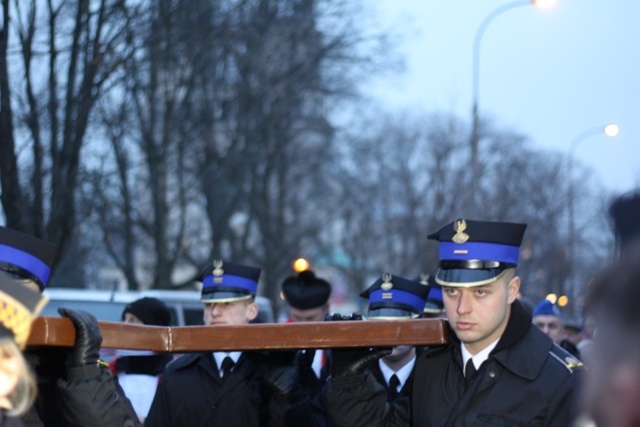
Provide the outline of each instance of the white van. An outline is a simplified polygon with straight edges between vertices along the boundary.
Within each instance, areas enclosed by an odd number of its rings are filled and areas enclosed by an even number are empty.
[[[49,297],[49,301],[42,311],[40,316],[59,316],[58,308],[63,307],[75,310],[81,309],[93,314],[98,320],[116,322],[122,321],[122,313],[127,304],[143,297],[154,297],[163,301],[170,308],[173,326],[198,325],[203,325],[203,306],[200,300],[200,291],[160,290],[134,291],[116,291],[68,288],[47,288],[43,293]],[[254,323],[274,323],[274,316],[271,302],[267,297],[257,296],[256,301],[259,307],[259,315]]]

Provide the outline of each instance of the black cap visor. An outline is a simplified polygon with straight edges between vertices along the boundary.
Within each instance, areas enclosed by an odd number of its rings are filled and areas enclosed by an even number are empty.
[[[201,296],[201,302],[208,303],[217,302],[215,303],[229,302],[241,300],[246,300],[254,297],[254,295],[245,290],[231,289],[225,289],[222,287],[216,287],[216,289],[211,290],[208,292],[203,292]]]
[[[412,309],[404,305],[399,304],[394,307],[387,306],[383,306],[372,304],[369,308],[367,315],[367,318],[373,320],[375,319],[382,320],[405,319],[416,318],[420,315]]]
[[[433,302],[431,302],[427,301],[423,310],[424,313],[428,313],[437,314],[442,313],[445,311],[443,306],[440,304]]]
[[[493,282],[501,278],[507,270],[506,268],[482,269],[447,269],[439,268],[436,273],[435,279],[436,283],[442,286],[463,287],[482,286]]]

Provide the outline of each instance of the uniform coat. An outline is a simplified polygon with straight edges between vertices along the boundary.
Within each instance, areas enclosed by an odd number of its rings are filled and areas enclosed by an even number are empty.
[[[26,427],[58,426],[133,427],[142,425],[135,412],[108,368],[95,366],[74,369],[72,374],[64,372],[64,362],[67,352],[60,348],[28,348],[25,352],[25,358],[36,374],[38,385],[38,392],[36,402],[29,412],[23,416],[22,421]]]
[[[496,346],[469,385],[465,386],[462,370],[460,343],[451,330],[452,342],[446,346],[426,349],[416,360],[411,398],[400,398],[392,405],[385,404],[386,393],[374,380],[370,374],[334,382],[328,394],[328,410],[336,426],[373,426],[377,425],[435,427],[490,426],[525,426],[568,427],[575,416],[575,401],[581,369],[579,362],[531,324],[531,317],[519,302],[515,300],[506,330]]]
[[[169,426],[212,426],[257,427],[267,425],[268,403],[268,390],[263,385],[258,374],[256,363],[243,353],[226,380],[220,377],[212,353],[196,353],[183,355],[166,366],[144,426],[160,427]]]
[[[330,373],[330,367],[331,355],[330,350],[312,350],[312,351],[306,353],[300,358],[299,379],[299,383],[307,392],[311,396],[317,396],[323,388]],[[321,368],[320,373],[320,377],[317,377],[311,366],[313,361],[313,356],[316,351],[320,351],[323,352],[323,356],[324,364]]]

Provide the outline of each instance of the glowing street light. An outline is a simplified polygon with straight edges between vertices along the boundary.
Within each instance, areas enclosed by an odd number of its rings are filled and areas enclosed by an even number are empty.
[[[575,193],[573,175],[573,169],[575,152],[580,143],[593,136],[604,135],[608,137],[614,137],[618,135],[619,131],[619,127],[615,124],[609,124],[607,125],[594,127],[586,129],[574,137],[568,149],[567,168],[568,192],[569,236],[569,262],[570,268],[569,272],[571,277],[571,291],[573,291],[575,278],[575,238],[576,234],[575,219]]]
[[[486,29],[495,18],[507,11],[523,6],[534,5],[542,9],[546,9],[552,7],[556,0],[520,0],[501,5],[486,16],[477,29],[475,34],[473,48],[472,79],[472,115],[471,144],[471,160],[474,183],[477,179],[477,169],[478,143],[479,138],[478,131],[479,109],[479,61],[481,40]]]
[[[306,259],[302,258],[299,258],[294,261],[292,265],[294,270],[295,271],[299,273],[300,272],[308,270],[310,268],[310,264]]]

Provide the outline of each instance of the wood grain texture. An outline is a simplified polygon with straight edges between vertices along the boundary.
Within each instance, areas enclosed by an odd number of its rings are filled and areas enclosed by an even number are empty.
[[[159,352],[181,352],[247,350],[267,350],[309,348],[386,347],[400,345],[441,345],[447,343],[449,339],[444,321],[440,319],[418,319],[414,320],[380,321],[336,321],[301,323],[271,324],[254,324],[238,326],[199,326],[167,327],[147,326],[108,322],[98,322],[103,338],[102,347],[136,350],[151,350]],[[72,346],[75,341],[75,330],[71,321],[67,318],[49,317],[40,317],[34,322],[27,346]]]

